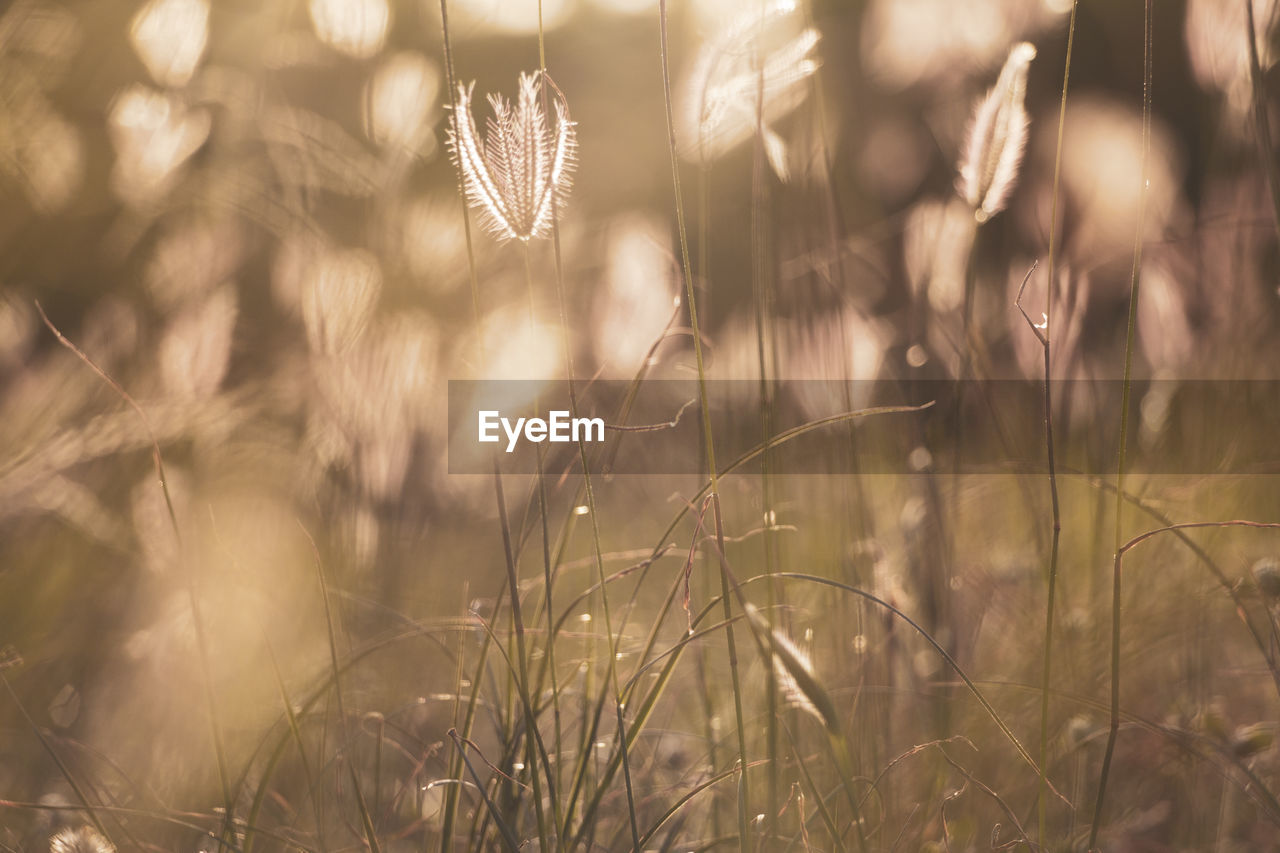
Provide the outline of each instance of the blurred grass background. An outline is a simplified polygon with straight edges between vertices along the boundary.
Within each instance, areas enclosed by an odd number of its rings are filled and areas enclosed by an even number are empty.
[[[497,831],[470,790],[453,839],[440,836],[460,695],[483,683],[476,749],[513,777],[520,723],[509,672],[492,655],[478,673],[479,613],[507,641],[504,556],[490,478],[447,474],[445,381],[460,378],[563,379],[551,243],[533,242],[534,324],[519,250],[474,232],[488,365],[477,362],[458,179],[444,142],[448,114],[438,7],[395,0],[68,2],[17,0],[0,13],[0,632],[12,694],[0,697],[0,846],[42,851],[55,831],[87,822],[67,777],[78,780],[120,849],[209,850],[246,841],[219,829],[223,801],[204,690],[211,686],[238,818],[260,784],[259,849],[372,847],[349,783],[357,777],[382,849],[497,849]],[[758,378],[758,343],[768,342],[771,379],[950,379],[962,373],[966,276],[984,377],[1041,378],[1040,347],[1011,304],[1030,263],[1029,313],[1043,305],[1057,126],[1070,3],[1053,0],[816,0],[766,15],[727,0],[681,0],[670,7],[675,111],[698,301],[712,378]],[[1263,582],[1278,550],[1274,533],[1222,530],[1191,534],[1203,553],[1164,536],[1126,562],[1123,725],[1111,787],[1106,850],[1279,850],[1276,593]],[[1037,743],[1049,506],[1043,477],[946,475],[947,459],[911,475],[803,477],[726,477],[722,487],[729,560],[741,580],[769,571],[810,572],[867,590],[903,609],[951,652],[1029,747]],[[558,229],[577,377],[631,378],[668,325],[682,293],[654,3],[631,0],[456,0],[448,5],[456,74],[476,86],[476,122],[484,124],[483,92],[514,96],[517,74],[537,69],[540,7],[549,71],[578,125],[580,164]],[[1136,376],[1170,380],[1277,379],[1280,250],[1256,123],[1241,2],[1187,0],[1154,8],[1153,113]],[[843,715],[859,779],[885,778],[862,789],[871,849],[990,849],[1032,830],[1037,779],[924,641],[872,604],[797,582],[780,582],[771,621],[805,648]],[[1080,2],[1064,138],[1053,338],[1055,378],[1119,379],[1141,188],[1142,3]],[[1114,495],[1065,472],[1050,779],[1072,806],[1053,800],[1049,849],[1079,848],[1088,831],[1106,718]],[[681,665],[630,759],[644,825],[736,758],[724,643],[713,633]],[[591,707],[604,682],[600,609],[576,598],[596,581],[576,474],[546,481],[558,555],[554,611],[570,616],[555,648],[566,741],[601,752],[585,775],[595,780],[613,746],[611,716]],[[840,787],[815,725],[791,708],[780,747],[766,745],[766,664],[740,632],[752,756],[777,758],[781,802],[752,787],[753,849],[845,849],[815,815],[814,796]],[[1018,40],[1036,45],[1025,95],[1031,135],[1010,206],[965,243],[972,216],[954,197],[957,165],[971,111]],[[1133,477],[1129,536],[1171,521],[1280,518],[1273,466],[1248,476]],[[596,513],[609,572],[640,564],[702,480],[688,476],[596,481]],[[659,609],[698,533],[686,518],[659,559],[613,583],[621,673],[629,677],[651,627],[665,650],[685,633],[684,614]],[[540,527],[532,478],[506,483],[534,655],[545,655]],[[700,850],[735,831],[733,778],[692,799],[650,846]],[[139,417],[40,323],[37,299],[55,325],[139,401],[164,453],[178,534],[174,533]],[[1277,128],[1278,3],[1255,0],[1265,112]],[[387,644],[343,672],[346,720],[325,685],[331,655],[316,562],[326,574],[340,653]],[[581,849],[631,849],[621,789],[605,795]],[[708,90],[741,91],[744,68],[765,90],[759,146],[754,84],[708,128],[697,115]],[[527,796],[476,764],[520,834],[538,844]],[[690,378],[693,348],[678,331],[654,350],[650,376]],[[1120,413],[1061,398],[1057,414],[1091,426],[1114,453]],[[280,690],[296,705],[319,689],[320,702],[298,713],[309,757],[292,750],[270,771],[265,756],[290,736]],[[694,613],[720,593],[714,554],[703,544],[691,587]],[[1133,438],[1157,446],[1169,428],[1153,400]],[[782,55],[813,32],[811,51],[760,74],[751,58]],[[188,577],[202,614],[209,673],[202,672]],[[1205,430],[1253,429],[1203,412]]]

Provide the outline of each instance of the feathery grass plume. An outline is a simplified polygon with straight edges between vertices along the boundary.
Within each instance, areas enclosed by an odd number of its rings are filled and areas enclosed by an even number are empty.
[[[115,853],[116,848],[94,829],[88,826],[84,826],[77,829],[63,829],[50,839],[50,853]]]
[[[1242,759],[1252,757],[1271,748],[1275,741],[1275,735],[1270,724],[1262,723],[1238,727],[1233,733],[1231,739],[1231,748],[1235,756]]]
[[[1022,42],[1013,47],[995,85],[977,105],[968,131],[963,160],[959,170],[958,189],[980,223],[988,220],[1003,209],[1016,182],[1027,139],[1029,121],[1024,104],[1029,65],[1037,51],[1030,43]]]
[[[813,55],[821,36],[813,27],[803,27],[793,36],[799,17],[795,0],[774,0],[761,9],[753,9],[738,16],[730,24],[702,46],[685,79],[678,114],[681,155],[705,166],[752,136],[757,130],[757,99],[761,99],[765,153],[778,178],[787,181],[790,173],[786,143],[768,126],[799,106],[808,96],[807,80],[818,70],[819,62]]]
[[[755,631],[767,644],[782,693],[788,702],[811,714],[823,723],[833,735],[840,736],[841,726],[836,706],[828,693],[824,690],[814,674],[811,659],[780,631],[772,627],[752,604],[746,604],[745,615]]]
[[[553,215],[561,209],[570,189],[577,148],[575,123],[570,120],[562,94],[555,102],[556,122],[553,130],[541,105],[541,72],[520,75],[518,100],[513,105],[497,94],[488,96],[494,115],[488,120],[486,138],[480,140],[470,110],[472,85],[459,84],[456,108],[449,131],[448,145],[463,177],[468,203],[479,211],[482,226],[501,240],[517,239],[523,241],[550,236]]]

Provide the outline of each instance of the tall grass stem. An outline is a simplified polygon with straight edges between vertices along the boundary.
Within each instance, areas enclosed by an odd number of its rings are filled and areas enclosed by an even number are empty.
[[[1088,849],[1096,851],[1098,834],[1101,828],[1107,785],[1119,724],[1120,669],[1121,589],[1120,563],[1123,529],[1124,492],[1130,421],[1130,405],[1133,362],[1148,192],[1151,139],[1152,99],[1153,0],[1144,0],[1143,47],[1142,143],[1139,206],[1135,233],[1128,313],[1122,390],[1120,432],[1117,466],[1114,536],[1115,549],[1112,597],[1111,712],[1109,733],[1100,774]]]
[[[703,434],[710,479],[710,492],[718,547],[723,551],[723,522],[712,425],[706,382],[706,375],[701,333],[697,309],[696,287],[692,275],[679,169],[679,161],[675,130],[669,56],[667,0],[659,0],[660,58],[679,244],[694,346]],[[732,624],[732,606],[728,580],[722,573],[721,582],[726,629],[726,641],[734,702],[739,767],[742,774],[738,804],[739,850],[743,853],[749,853],[750,843],[748,814],[749,790],[746,776],[747,756],[744,715],[736,646]]]
[[[1057,478],[1053,428],[1052,389],[1051,328],[1056,270],[1057,226],[1061,184],[1061,170],[1068,94],[1079,0],[1073,0],[1068,24],[1066,53],[1059,111],[1052,185],[1048,242],[1047,279],[1043,336],[1028,317],[1028,323],[1041,339],[1044,359],[1044,414],[1046,449],[1052,518],[1052,532],[1048,569],[1040,725],[1040,763],[1042,774],[1038,803],[1038,839],[1041,846],[1047,846],[1048,773],[1049,717],[1053,632],[1056,600],[1061,523],[1061,512]]]

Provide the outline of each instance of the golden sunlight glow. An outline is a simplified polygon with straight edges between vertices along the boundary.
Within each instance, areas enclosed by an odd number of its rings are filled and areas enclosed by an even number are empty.
[[[379,65],[366,89],[368,130],[369,136],[376,144],[386,147],[398,147],[415,150],[425,141],[434,144],[429,120],[440,93],[440,73],[436,65],[421,54],[413,51],[403,51],[386,57]]]
[[[548,379],[555,375],[562,359],[558,326],[552,322],[530,321],[527,309],[512,308],[497,311],[485,319],[483,332],[487,357],[482,379],[523,379],[527,380]]]
[[[377,259],[369,252],[355,249],[320,251],[310,264],[302,283],[301,309],[308,340],[314,352],[325,354],[341,353],[350,347],[362,333],[371,318],[382,288],[382,274]]]
[[[597,357],[610,375],[629,377],[633,375],[651,346],[656,342],[673,315],[672,301],[675,291],[671,272],[674,261],[669,232],[659,222],[638,214],[620,216],[609,228],[606,286],[598,292],[593,337]]]
[[[322,42],[339,52],[355,58],[369,58],[380,50],[385,41],[390,21],[390,10],[385,0],[310,0],[309,9],[316,34]]]
[[[753,136],[761,122],[766,156],[778,177],[785,181],[790,177],[788,143],[769,126],[800,106],[809,95],[811,77],[819,67],[815,51],[821,38],[817,30],[805,25],[792,0],[774,0],[766,5],[730,17],[704,41],[684,74],[676,110],[677,136],[684,157],[706,165]]]
[[[577,0],[545,0],[540,4],[536,2],[514,2],[510,0],[456,0],[450,6],[451,25],[456,15],[457,23],[471,35],[486,32],[515,35],[529,35],[537,32],[540,5],[544,31],[553,29],[566,22],[577,7]]]
[[[177,169],[203,144],[209,133],[211,121],[209,114],[201,109],[188,109],[174,96],[135,84],[119,95],[111,107],[108,126],[118,155],[112,175],[112,188],[125,202],[142,203],[153,200],[167,190]]]
[[[132,45],[155,82],[163,86],[181,87],[190,81],[204,53],[207,44],[209,7],[206,0],[152,0],[134,16],[130,32]]]
[[[1058,21],[1064,13],[1061,3],[1035,2],[1028,0],[974,0],[960,4],[951,0],[875,0],[869,7],[862,31],[863,61],[869,73],[886,88],[897,90],[919,83],[952,78],[960,73],[993,67],[1003,59],[1013,41],[1031,36]]]
[[[644,14],[650,11],[653,5],[652,0],[590,0],[592,5],[607,12],[626,15],[637,15]]]
[[[0,168],[13,171],[23,187],[33,207],[43,213],[53,213],[63,209],[72,198],[82,182],[84,173],[84,155],[81,137],[75,126],[58,114],[48,109],[37,109],[29,113],[27,122],[18,134],[11,159],[5,162]]]
[[[1062,164],[1062,186],[1081,219],[1071,247],[1088,258],[1123,256],[1131,250],[1142,201],[1143,154],[1141,117],[1136,110],[1116,102],[1081,96],[1068,105]],[[1175,215],[1181,199],[1181,155],[1166,125],[1157,120],[1153,126],[1147,170],[1149,181],[1145,204],[1145,236],[1152,240],[1160,235]],[[1054,160],[1055,133],[1042,129],[1037,138],[1038,173],[1043,193],[1048,194],[1050,177],[1040,172]]]
[[[1189,0],[1185,22],[1185,33],[1188,56],[1196,79],[1205,88],[1216,89],[1224,94],[1232,111],[1241,116],[1251,108],[1251,86],[1245,10],[1240,0]],[[1264,30],[1276,14],[1277,0],[1252,0],[1255,25]],[[1274,52],[1270,38],[1257,38],[1260,63],[1264,72],[1274,62]]]
[[[228,282],[219,286],[205,297],[183,308],[173,319],[161,339],[159,357],[161,375],[167,390],[180,398],[193,398],[209,396],[217,391],[226,373],[231,354],[232,340],[237,314],[237,294],[234,284]]]
[[[456,206],[435,196],[425,195],[409,199],[392,216],[386,230],[386,238],[407,265],[418,284],[430,292],[444,292],[460,285],[466,278],[456,273],[466,261],[466,243],[463,223]]]

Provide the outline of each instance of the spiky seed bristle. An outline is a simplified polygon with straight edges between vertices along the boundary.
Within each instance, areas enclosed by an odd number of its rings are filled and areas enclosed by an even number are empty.
[[[76,829],[63,829],[50,839],[50,853],[115,853],[116,848],[92,827],[88,826],[83,826]]]
[[[459,85],[456,109],[450,124],[448,144],[461,174],[468,204],[479,211],[481,226],[501,240],[516,239],[523,241],[549,236],[555,215],[560,211],[568,194],[577,151],[576,130],[562,99],[555,100],[555,128],[551,128],[542,105],[541,72],[520,75],[518,95],[514,104],[493,93],[488,98],[493,114],[487,121],[485,139],[480,138],[470,111],[473,85]]]
[[[1004,209],[1016,183],[1026,145],[1029,121],[1024,105],[1027,77],[1030,63],[1037,53],[1031,43],[1023,42],[1013,47],[996,83],[976,106],[969,128],[962,161],[959,168],[958,189],[980,223],[986,221]]]

